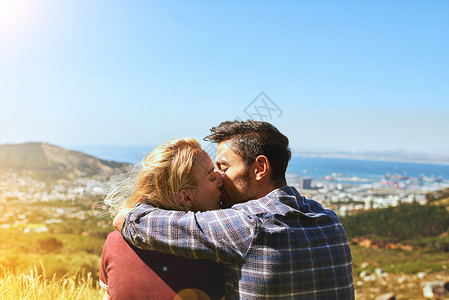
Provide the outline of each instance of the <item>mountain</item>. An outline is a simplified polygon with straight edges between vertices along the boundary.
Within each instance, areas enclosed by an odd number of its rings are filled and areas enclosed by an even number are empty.
[[[31,143],[15,144],[8,144],[0,145],[0,169],[11,169],[25,172],[34,177],[40,179],[73,179],[82,176],[90,176],[110,173],[115,169],[127,168],[128,164],[111,161],[103,160],[87,154],[62,148],[51,144],[32,142]]]
[[[294,149],[293,154],[297,156],[327,157],[332,158],[358,159],[365,160],[395,161],[404,162],[419,162],[426,163],[449,164],[449,155],[438,154],[434,153],[424,153],[412,152],[404,150],[384,151],[375,151],[353,152],[342,151],[322,150],[312,151],[314,150],[306,150]]]

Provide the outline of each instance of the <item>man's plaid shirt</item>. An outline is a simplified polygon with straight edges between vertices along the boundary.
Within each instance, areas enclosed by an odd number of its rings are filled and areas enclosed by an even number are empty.
[[[226,299],[354,299],[351,253],[345,232],[337,216],[333,211],[325,209],[315,201],[304,198],[292,187],[284,187],[275,190],[262,198],[235,205],[231,208],[197,213],[164,210],[155,208],[145,203],[140,203],[127,215],[122,230],[123,236],[138,247],[193,258],[211,259],[223,265],[225,281]]]

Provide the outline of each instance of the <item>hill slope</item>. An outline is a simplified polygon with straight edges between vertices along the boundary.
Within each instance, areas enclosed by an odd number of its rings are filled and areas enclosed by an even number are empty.
[[[23,171],[34,177],[41,179],[56,179],[61,178],[72,179],[81,176],[90,176],[98,174],[110,173],[113,169],[124,168],[129,164],[102,160],[87,154],[62,148],[54,145],[43,143],[25,143],[23,144],[10,144],[0,145],[0,169],[11,169],[19,171]]]
[[[440,201],[435,201],[423,206],[416,204],[405,204],[395,207],[373,210],[351,216],[341,218],[341,221],[351,242],[358,244],[370,240],[369,244],[371,244],[381,247],[391,246],[390,243],[400,243],[411,246],[414,248],[424,248],[447,252],[449,252],[449,205]],[[449,192],[449,188],[435,193],[429,193],[428,200],[433,194],[443,195],[444,191]]]
[[[350,238],[357,237],[366,236],[376,237],[382,240],[401,241],[409,239],[431,237],[439,236],[449,229],[449,213],[444,206],[434,206],[428,205],[422,206],[418,204],[404,204],[400,206],[369,211],[352,216],[342,218],[342,222],[345,227],[347,233]]]

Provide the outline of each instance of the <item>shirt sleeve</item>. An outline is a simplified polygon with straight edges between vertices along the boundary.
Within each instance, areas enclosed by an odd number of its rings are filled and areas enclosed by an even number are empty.
[[[174,211],[159,209],[145,203],[139,203],[126,217],[122,229],[122,235],[130,242],[139,248],[173,254],[187,258],[202,259],[210,259],[220,263],[236,262],[236,259],[242,259],[246,254],[258,229],[258,221],[254,216],[244,211],[235,209],[227,209],[195,213],[191,212]]]

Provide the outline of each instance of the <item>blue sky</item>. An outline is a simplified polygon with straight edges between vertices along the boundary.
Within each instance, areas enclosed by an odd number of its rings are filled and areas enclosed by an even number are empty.
[[[290,138],[292,147],[298,149],[326,149],[356,151],[405,149],[409,151],[449,153],[449,1],[265,1],[229,1],[225,3],[206,1],[102,1],[0,0],[0,143],[16,143],[28,141],[42,141],[56,144],[111,145],[154,145],[176,137],[191,136],[199,139],[208,134],[209,128],[223,121],[239,117],[246,120],[245,107],[263,109],[255,99],[262,91],[280,109],[270,118],[266,118]]]

